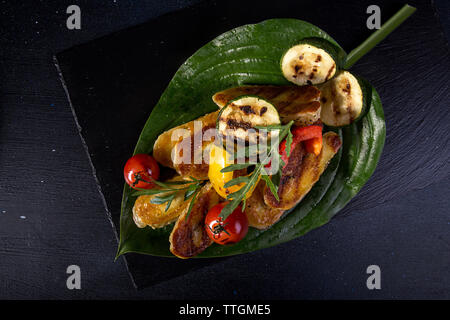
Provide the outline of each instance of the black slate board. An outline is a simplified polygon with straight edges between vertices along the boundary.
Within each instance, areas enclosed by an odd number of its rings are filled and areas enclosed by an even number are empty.
[[[299,18],[315,24],[330,34],[349,52],[371,33],[365,26],[367,16],[366,9],[373,1],[332,1],[319,3],[315,1],[232,1],[206,1],[192,7],[162,16],[145,24],[116,33],[67,50],[56,55],[56,63],[66,90],[85,146],[111,221],[118,235],[121,196],[123,185],[122,167],[127,158],[131,155],[140,132],[148,116],[177,68],[200,47],[221,33],[243,24],[254,23],[270,18]],[[379,166],[370,181],[340,214],[346,214],[383,203],[418,186],[423,187],[434,182],[449,171],[449,142],[446,136],[449,121],[448,104],[450,96],[448,88],[449,52],[431,3],[427,1],[409,1],[419,9],[409,20],[351,69],[371,81],[380,93],[386,114],[387,130],[386,145]],[[202,259],[184,261],[133,254],[127,254],[125,258],[135,286],[140,288],[175,277],[218,260]],[[384,21],[405,4],[400,1],[377,1]]]

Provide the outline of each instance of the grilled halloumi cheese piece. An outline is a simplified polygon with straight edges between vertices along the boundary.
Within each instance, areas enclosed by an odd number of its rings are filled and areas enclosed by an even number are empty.
[[[175,169],[180,176],[191,176],[198,179],[206,179],[208,175],[208,170],[207,157],[209,157],[209,146],[214,140],[214,136],[208,137],[204,133],[209,129],[214,129],[219,110],[205,115],[195,120],[171,129],[161,134],[155,142],[153,150],[153,156],[158,162],[164,166]],[[193,125],[195,121],[201,122],[201,127]],[[183,129],[186,135],[181,135]],[[195,144],[194,141],[201,141]],[[189,150],[189,153],[184,153]]]
[[[167,203],[159,204],[151,203],[151,200],[157,195],[141,195],[136,200],[132,210],[133,214],[133,219],[135,223],[139,228],[143,228],[149,226],[154,229],[163,227],[175,221],[178,217],[189,204],[189,200],[185,201],[184,198],[184,190],[179,192],[177,192],[167,211],[166,210]],[[179,176],[168,181],[179,181],[183,179]],[[170,185],[174,188],[181,188],[186,185]]]
[[[323,147],[321,152],[318,157],[313,154],[305,154],[301,143],[293,150],[290,156],[288,164],[284,169],[283,173],[290,174],[288,177],[286,174],[284,179],[280,180],[279,191],[280,202],[279,203],[267,187],[263,180],[257,186],[250,198],[247,199],[245,211],[250,226],[260,229],[265,229],[271,226],[278,221],[285,212],[295,206],[307,194],[326,168],[329,162],[338,151],[341,145],[341,141],[338,135],[333,132],[324,133],[323,140]]]
[[[340,137],[335,132],[328,132],[323,135],[323,145],[321,153],[317,156],[311,153],[306,153],[302,143],[298,144],[291,152],[288,163],[285,168],[283,168],[278,189],[279,202],[275,197],[267,186],[264,191],[264,202],[270,207],[278,209],[289,210],[302,200],[305,195],[310,191],[313,186],[319,179],[322,173],[324,172],[330,161],[338,151],[342,144]]]
[[[321,107],[320,100],[320,90],[313,86],[283,86],[261,85],[256,85],[252,86],[245,86],[232,88],[216,93],[212,98],[219,108],[223,108],[232,100],[238,97],[248,95],[255,95],[268,101],[275,106],[279,114],[282,124],[287,123],[292,120],[298,125],[309,125],[319,120]]]
[[[248,218],[249,226],[259,229],[265,229],[269,227],[278,221],[284,212],[284,210],[280,209],[273,208],[267,205],[264,201],[264,191],[266,184],[262,179],[258,184],[250,197],[246,201],[246,206],[244,212]]]
[[[211,183],[207,182],[202,188],[198,194],[191,211],[186,219],[188,208],[185,209],[178,219],[169,237],[170,245],[170,251],[177,257],[186,259],[195,256],[203,251],[212,244],[212,241],[207,234],[205,226],[205,221],[206,215],[211,208],[218,203],[220,198],[213,188]]]

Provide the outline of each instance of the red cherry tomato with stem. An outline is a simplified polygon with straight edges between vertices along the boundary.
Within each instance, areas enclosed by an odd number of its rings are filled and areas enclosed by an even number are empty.
[[[241,206],[239,206],[223,221],[221,217],[219,216],[222,210],[228,202],[222,202],[211,208],[208,213],[205,220],[205,227],[209,237],[215,242],[222,245],[233,244],[238,242],[244,238],[248,231],[249,224],[246,216],[243,212]]]
[[[158,180],[160,172],[158,164],[154,158],[147,154],[136,154],[127,161],[124,168],[124,178],[128,185],[135,189],[152,189],[155,185],[151,180]]]

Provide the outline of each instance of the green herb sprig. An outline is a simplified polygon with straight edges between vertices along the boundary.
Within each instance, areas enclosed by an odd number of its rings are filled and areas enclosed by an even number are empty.
[[[153,180],[151,182],[157,185],[162,188],[156,189],[140,189],[132,194],[133,196],[148,195],[157,195],[150,200],[151,203],[156,204],[162,204],[166,203],[165,212],[169,209],[177,193],[184,191],[184,201],[191,199],[189,205],[188,210],[186,216],[186,220],[192,210],[192,208],[197,196],[201,189],[206,183],[206,180],[200,180],[189,176],[190,180],[172,181],[162,182],[151,179]],[[183,187],[173,187],[177,185],[183,185]]]
[[[281,174],[281,169],[284,165],[284,163],[281,159],[278,148],[281,141],[286,137],[286,152],[289,157],[292,141],[292,134],[290,130],[294,122],[290,121],[287,125],[282,125],[258,126],[254,128],[259,130],[278,131],[278,137],[270,146],[267,153],[258,153],[263,158],[257,163],[232,164],[222,169],[221,172],[230,172],[243,169],[251,166],[255,166],[253,172],[248,176],[236,177],[228,182],[223,186],[226,188],[239,184],[244,183],[244,186],[237,191],[228,195],[226,199],[230,201],[222,210],[219,216],[221,217],[223,221],[236,209],[241,202],[243,203],[243,208],[245,211],[245,196],[255,185],[261,176],[278,201],[278,183],[271,180],[264,167],[274,154],[280,158],[279,167],[275,176]]]

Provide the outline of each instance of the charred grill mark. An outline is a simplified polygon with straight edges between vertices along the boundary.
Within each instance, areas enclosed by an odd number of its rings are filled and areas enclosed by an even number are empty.
[[[243,94],[247,94],[258,95],[261,91],[262,89],[260,87],[252,86],[246,86],[248,87],[243,87]],[[238,95],[240,95],[239,93]]]
[[[321,55],[318,55],[315,61],[316,62],[320,62],[322,58]]]
[[[303,60],[304,56],[302,53],[299,57],[299,60]]]
[[[282,174],[279,185],[278,190],[278,195],[280,199],[279,202],[268,188],[265,192],[265,195],[271,203],[271,207],[276,207],[283,203],[283,194],[284,190],[288,185],[291,180],[300,177],[304,169],[303,161],[306,154],[303,144],[304,143],[300,143],[291,151],[291,155],[289,156],[287,165],[282,169]]]
[[[344,89],[341,90],[349,95],[351,92],[351,88],[350,83],[347,83]]]
[[[332,103],[332,109],[334,113],[334,114],[339,115],[341,113],[336,103]],[[332,86],[330,94],[331,92],[332,101],[336,101],[335,99],[337,95],[336,89],[333,87]]]
[[[257,87],[255,91],[254,89],[254,94],[257,95],[263,90],[262,88],[258,87]]]
[[[256,114],[255,112],[250,105],[245,105],[247,106],[240,106],[239,109],[244,112],[244,113],[248,115],[249,114]]]
[[[291,104],[289,101],[282,101],[278,103],[277,102],[277,107],[279,111],[283,111],[286,108]]]
[[[290,177],[296,177],[300,176],[302,168],[302,165],[303,159],[306,153],[305,150],[303,143],[298,143],[292,151],[288,159],[287,165],[282,169],[282,178],[283,176]],[[280,185],[281,187],[281,182]]]
[[[320,94],[321,94],[320,90],[313,86],[304,86],[303,85],[301,93],[299,90],[299,96],[301,96],[302,100],[306,101],[317,100],[320,98]]]
[[[267,107],[262,107],[264,108],[261,108],[260,112],[260,116],[263,116],[264,113],[267,112]]]
[[[275,98],[281,94],[285,89],[287,87],[279,86],[281,87],[275,86],[272,87],[264,89],[266,90],[262,89],[262,93],[261,96],[266,99],[270,100]]]
[[[236,120],[232,119],[227,119],[226,121],[228,128],[233,129],[238,129],[240,128],[246,130],[247,130],[253,127],[252,126],[250,123],[246,122],[240,122]],[[224,119],[221,119],[221,121],[224,121]]]
[[[326,79],[328,80],[330,77],[332,73],[336,66],[333,62],[333,64],[331,68],[330,68],[327,74]]]

